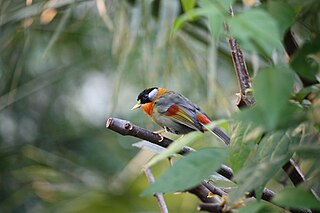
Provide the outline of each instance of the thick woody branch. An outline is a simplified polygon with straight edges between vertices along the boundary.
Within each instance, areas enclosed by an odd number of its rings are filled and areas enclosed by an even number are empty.
[[[148,130],[135,125],[128,121],[116,118],[108,118],[108,119],[106,123],[106,128],[110,129],[122,135],[126,136],[128,135],[133,136],[139,138],[143,140],[146,140],[150,142],[163,147],[166,148],[173,142],[172,140],[165,137],[163,137],[156,133],[154,133]],[[179,154],[184,155],[191,152],[195,151],[195,150],[189,147],[185,147],[181,150],[180,150]]]

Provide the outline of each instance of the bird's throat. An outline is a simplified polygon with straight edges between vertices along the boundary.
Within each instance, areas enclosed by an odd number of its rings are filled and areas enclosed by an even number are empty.
[[[150,102],[150,103],[143,104],[142,107],[143,111],[150,116],[152,116],[152,112],[154,104],[154,102]]]

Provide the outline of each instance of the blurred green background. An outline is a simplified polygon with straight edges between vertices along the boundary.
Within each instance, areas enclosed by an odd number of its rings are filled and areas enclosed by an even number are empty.
[[[137,95],[146,87],[161,86],[180,92],[197,104],[210,116],[215,119],[228,118],[236,109],[236,95],[239,91],[225,33],[218,38],[208,32],[208,21],[203,18],[184,23],[183,27],[173,34],[174,23],[183,12],[182,1],[186,6],[188,1],[171,0],[27,0],[1,0],[0,5],[0,212],[67,212],[160,212],[154,197],[140,197],[141,192],[150,184],[140,169],[153,155],[149,152],[139,150],[131,145],[139,140],[135,138],[122,136],[105,128],[107,117],[115,117],[124,119],[151,130],[160,130],[143,112],[130,110],[136,102]],[[266,23],[279,30],[275,37],[269,35],[266,29],[261,30],[240,21],[238,34],[245,41],[243,47],[251,47],[251,52],[245,50],[244,54],[251,77],[256,75],[258,68],[279,65],[289,66],[289,59],[279,42],[290,25],[299,45],[316,38],[319,33],[319,4],[316,0],[300,1],[296,0],[276,1],[261,1],[263,10],[268,12],[269,20],[255,20],[251,22],[260,26]],[[197,212],[196,207],[199,200],[191,194],[165,194],[170,212]],[[310,59],[308,51],[302,52],[298,62],[301,77],[310,71],[308,63],[316,67],[312,84],[318,84],[319,53],[312,44],[314,56]],[[248,17],[247,11],[259,1],[238,0],[233,3],[234,12]],[[319,110],[307,117],[312,121],[310,125],[319,128]],[[168,161],[157,165],[153,170],[156,176],[169,167]],[[196,148],[220,144],[209,140],[195,144]],[[306,86],[296,75],[297,90]],[[274,189],[280,184],[272,180],[269,188]],[[255,31],[247,33],[247,29],[254,29],[259,34],[251,38]],[[273,47],[278,45],[279,49],[273,52]],[[263,50],[270,50],[267,57]],[[273,109],[278,108],[275,102]]]
[[[160,86],[179,91],[203,108],[211,116],[219,118],[227,117],[234,109],[235,94],[237,87],[226,43],[220,47],[218,53],[209,43],[211,38],[204,28],[188,25],[174,36],[171,35],[172,24],[181,11],[180,1],[129,1],[99,0],[23,1],[0,1],[0,158],[0,212],[159,212],[155,198],[138,196],[149,184],[140,169],[151,153],[141,152],[130,144],[139,140],[131,137],[123,137],[105,128],[106,119],[111,116],[129,120],[139,125],[155,130],[159,129],[140,111],[130,111],[140,91],[149,86]],[[166,195],[169,208],[172,212],[188,212],[196,211],[197,198],[188,194]],[[168,167],[168,163],[159,166],[159,171]]]

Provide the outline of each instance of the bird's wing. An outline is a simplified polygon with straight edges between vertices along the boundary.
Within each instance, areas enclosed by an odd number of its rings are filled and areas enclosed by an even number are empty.
[[[155,103],[157,111],[162,115],[167,117],[175,121],[191,128],[197,130],[203,131],[202,125],[200,123],[198,119],[198,115],[200,111],[201,112],[199,108],[188,99],[180,94],[171,91],[169,92],[164,94],[158,98],[158,99]]]

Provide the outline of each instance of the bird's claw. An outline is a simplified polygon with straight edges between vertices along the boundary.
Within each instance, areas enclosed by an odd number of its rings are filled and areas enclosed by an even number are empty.
[[[162,142],[164,139],[164,138],[159,132],[158,135],[160,136],[160,140],[159,138],[158,142]]]
[[[162,142],[164,139],[164,137],[160,134],[167,131],[164,129],[162,129],[160,130],[152,132],[156,134],[161,138],[157,141],[160,142]]]

